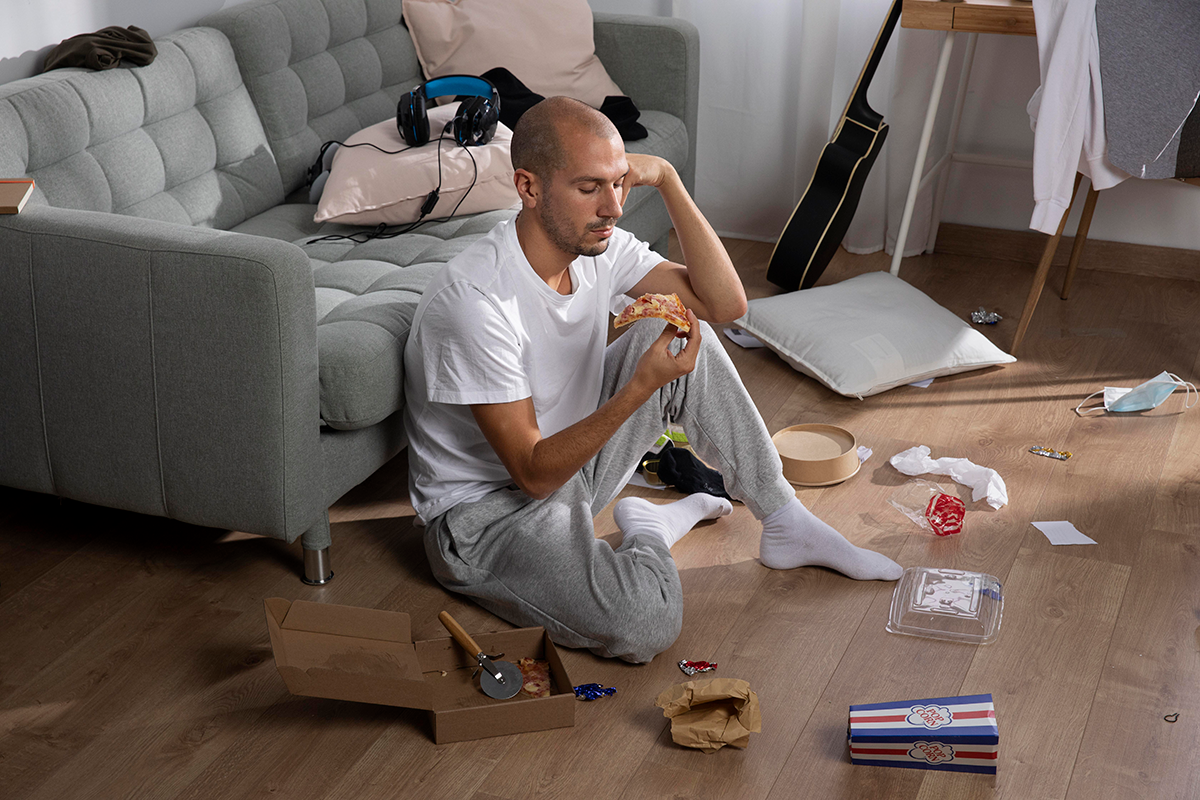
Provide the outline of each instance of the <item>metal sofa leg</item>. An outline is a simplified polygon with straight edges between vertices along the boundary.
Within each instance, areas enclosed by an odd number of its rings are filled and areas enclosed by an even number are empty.
[[[308,585],[323,585],[328,583],[334,578],[330,558],[330,548],[331,538],[328,511],[313,526],[302,534],[301,541],[303,552],[303,569],[302,582]]]

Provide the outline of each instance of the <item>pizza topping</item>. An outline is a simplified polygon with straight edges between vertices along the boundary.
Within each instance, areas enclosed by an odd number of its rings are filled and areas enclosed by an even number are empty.
[[[618,328],[641,319],[654,317],[663,319],[674,325],[681,331],[687,333],[690,328],[685,309],[677,294],[672,293],[668,295],[658,294],[644,294],[621,312],[614,321],[614,328]]]
[[[531,658],[521,658],[515,663],[522,673],[523,679],[522,694],[534,698],[548,697],[551,693],[551,681],[548,662]]]

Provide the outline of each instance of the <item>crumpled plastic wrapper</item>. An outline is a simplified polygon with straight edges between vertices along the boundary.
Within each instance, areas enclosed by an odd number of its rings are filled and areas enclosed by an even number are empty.
[[[911,476],[926,474],[947,475],[955,481],[971,488],[973,502],[985,498],[992,508],[998,509],[1008,503],[1007,489],[1003,480],[995,470],[977,465],[964,458],[945,457],[932,460],[930,448],[919,444],[890,458],[891,465],[903,474]]]
[[[743,679],[711,678],[674,685],[659,695],[655,703],[671,721],[672,739],[676,744],[712,753],[728,744],[743,749],[748,745],[750,733],[761,732],[761,714],[758,696]]]
[[[965,505],[961,499],[948,493],[938,484],[921,479],[913,479],[906,482],[893,493],[888,502],[921,528],[942,536],[957,534],[962,532],[965,509]]]

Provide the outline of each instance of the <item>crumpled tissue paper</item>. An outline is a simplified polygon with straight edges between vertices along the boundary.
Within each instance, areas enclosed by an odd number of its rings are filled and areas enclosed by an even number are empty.
[[[914,476],[924,474],[947,475],[958,483],[971,487],[973,491],[972,499],[977,502],[984,497],[992,508],[998,509],[1008,503],[1007,489],[1003,479],[995,470],[977,465],[964,458],[945,457],[932,460],[930,447],[918,445],[895,455],[890,460],[891,465],[905,475]]]

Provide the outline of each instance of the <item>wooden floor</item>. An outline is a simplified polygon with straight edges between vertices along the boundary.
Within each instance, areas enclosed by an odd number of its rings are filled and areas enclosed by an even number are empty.
[[[67,798],[522,798],[1198,798],[1200,788],[1200,408],[1184,413],[1178,394],[1152,413],[1078,418],[1072,410],[1083,396],[1105,385],[1132,386],[1166,368],[1194,380],[1200,373],[1200,283],[1082,270],[1069,303],[1057,299],[1055,270],[1017,364],[894,390],[862,401],[837,397],[763,350],[730,350],[770,430],[801,422],[830,422],[849,428],[876,453],[855,478],[835,487],[799,491],[802,500],[855,543],[879,550],[905,565],[961,568],[992,573],[1004,582],[1005,608],[999,641],[981,648],[889,634],[884,628],[894,584],[855,582],[821,568],[771,572],[757,561],[757,528],[747,509],[696,529],[674,548],[687,602],[683,630],[676,644],[649,665],[635,666],[564,650],[572,679],[618,687],[615,698],[577,704],[575,727],[436,747],[424,712],[290,696],[274,667],[264,619],[263,597],[282,596],[410,612],[416,638],[444,636],[435,614],[447,608],[471,631],[500,630],[507,624],[443,591],[432,579],[407,497],[403,454],[333,508],[335,581],[323,589],[299,583],[299,547],[0,489],[0,798]],[[986,692],[994,695],[1001,737],[998,777],[851,766],[845,739],[849,704]],[[971,505],[962,535],[944,540],[923,534],[885,502],[902,477],[887,464],[888,457],[916,443],[992,467],[1006,480],[1011,503],[998,511]],[[681,657],[719,662],[719,676],[747,679],[763,702],[763,729],[746,748],[707,755],[675,746],[654,697],[685,677],[675,664]],[[905,259],[902,276],[960,316],[982,305],[1006,318],[985,334],[1007,348],[1033,271],[1027,263],[936,255]],[[770,245],[729,241],[752,297],[772,292],[762,277]],[[1099,544],[1055,548],[1029,523],[1069,519]],[[887,257],[840,254],[821,283],[887,267]],[[1066,463],[1029,454],[1035,444],[1075,453]],[[609,508],[597,520],[598,536],[618,536]],[[658,500],[671,496],[646,489],[626,489]]]

